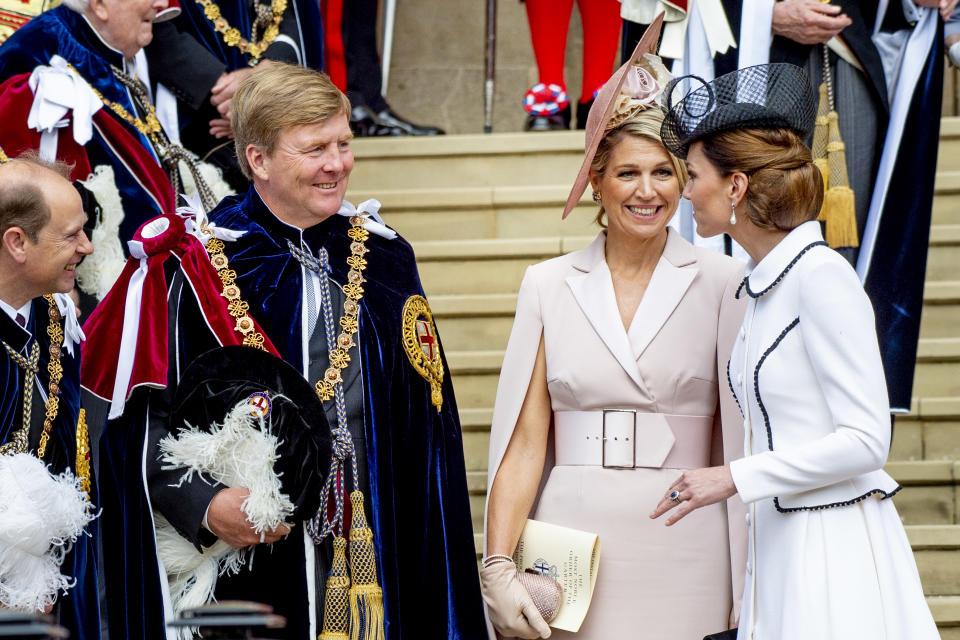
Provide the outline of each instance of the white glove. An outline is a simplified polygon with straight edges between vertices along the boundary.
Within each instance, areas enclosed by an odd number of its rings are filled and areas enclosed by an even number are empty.
[[[550,628],[538,611],[533,601],[524,587],[519,582],[516,575],[517,568],[513,562],[505,561],[481,568],[480,572],[482,595],[487,606],[490,619],[497,631],[503,636],[526,639],[549,638],[551,634]]]

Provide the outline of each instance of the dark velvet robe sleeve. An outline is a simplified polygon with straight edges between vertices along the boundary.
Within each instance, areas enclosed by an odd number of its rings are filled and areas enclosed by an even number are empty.
[[[295,50],[288,42],[280,41],[275,41],[268,47],[263,56],[266,59],[295,64],[300,64],[305,52]],[[295,43],[301,43],[300,30],[293,3],[288,3],[283,16],[283,20],[280,25],[280,34],[289,38]]]
[[[208,99],[212,89],[217,80],[227,69],[226,65],[209,51],[191,35],[178,29],[177,21],[169,21],[153,25],[153,41],[145,49],[151,76],[151,80],[164,85],[186,106],[194,110],[200,109]]]

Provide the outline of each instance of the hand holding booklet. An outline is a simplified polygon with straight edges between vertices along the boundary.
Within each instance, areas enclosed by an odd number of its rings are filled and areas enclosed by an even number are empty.
[[[599,537],[595,534],[535,520],[528,520],[514,554],[514,560],[519,571],[531,569],[540,574],[557,579],[563,587],[562,603],[556,617],[549,623],[551,627],[572,632],[578,631],[588,610],[596,581],[600,551]]]

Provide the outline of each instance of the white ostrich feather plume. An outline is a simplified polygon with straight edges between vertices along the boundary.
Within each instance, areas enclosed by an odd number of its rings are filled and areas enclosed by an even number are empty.
[[[279,441],[262,419],[252,416],[249,403],[245,399],[232,408],[221,425],[214,425],[209,432],[188,425],[159,442],[164,469],[184,469],[180,484],[200,475],[230,487],[246,487],[250,492],[242,506],[254,531],[261,535],[285,522],[293,512],[293,505],[288,496],[282,492],[281,482],[273,467],[278,457],[277,449]],[[158,546],[169,582],[174,612],[212,602],[217,576],[239,571],[245,563],[247,549],[235,549],[220,541],[200,552],[187,540],[178,534],[172,525],[159,514],[154,512]],[[183,628],[180,637],[185,640],[193,636],[191,631]]]
[[[0,456],[0,607],[26,612],[40,612],[55,603],[58,592],[65,592],[75,584],[75,580],[60,573],[60,566],[76,539],[83,534],[85,526],[96,517],[93,507],[81,486],[81,481],[68,470],[59,475],[53,476],[40,460],[27,453]]]

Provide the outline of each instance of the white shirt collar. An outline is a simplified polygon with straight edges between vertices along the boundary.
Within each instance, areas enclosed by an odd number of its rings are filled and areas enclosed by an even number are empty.
[[[27,320],[29,321],[32,304],[32,300],[28,300],[28,302],[18,309],[13,307],[4,301],[0,299],[0,307],[15,323],[17,314],[22,315]]]

